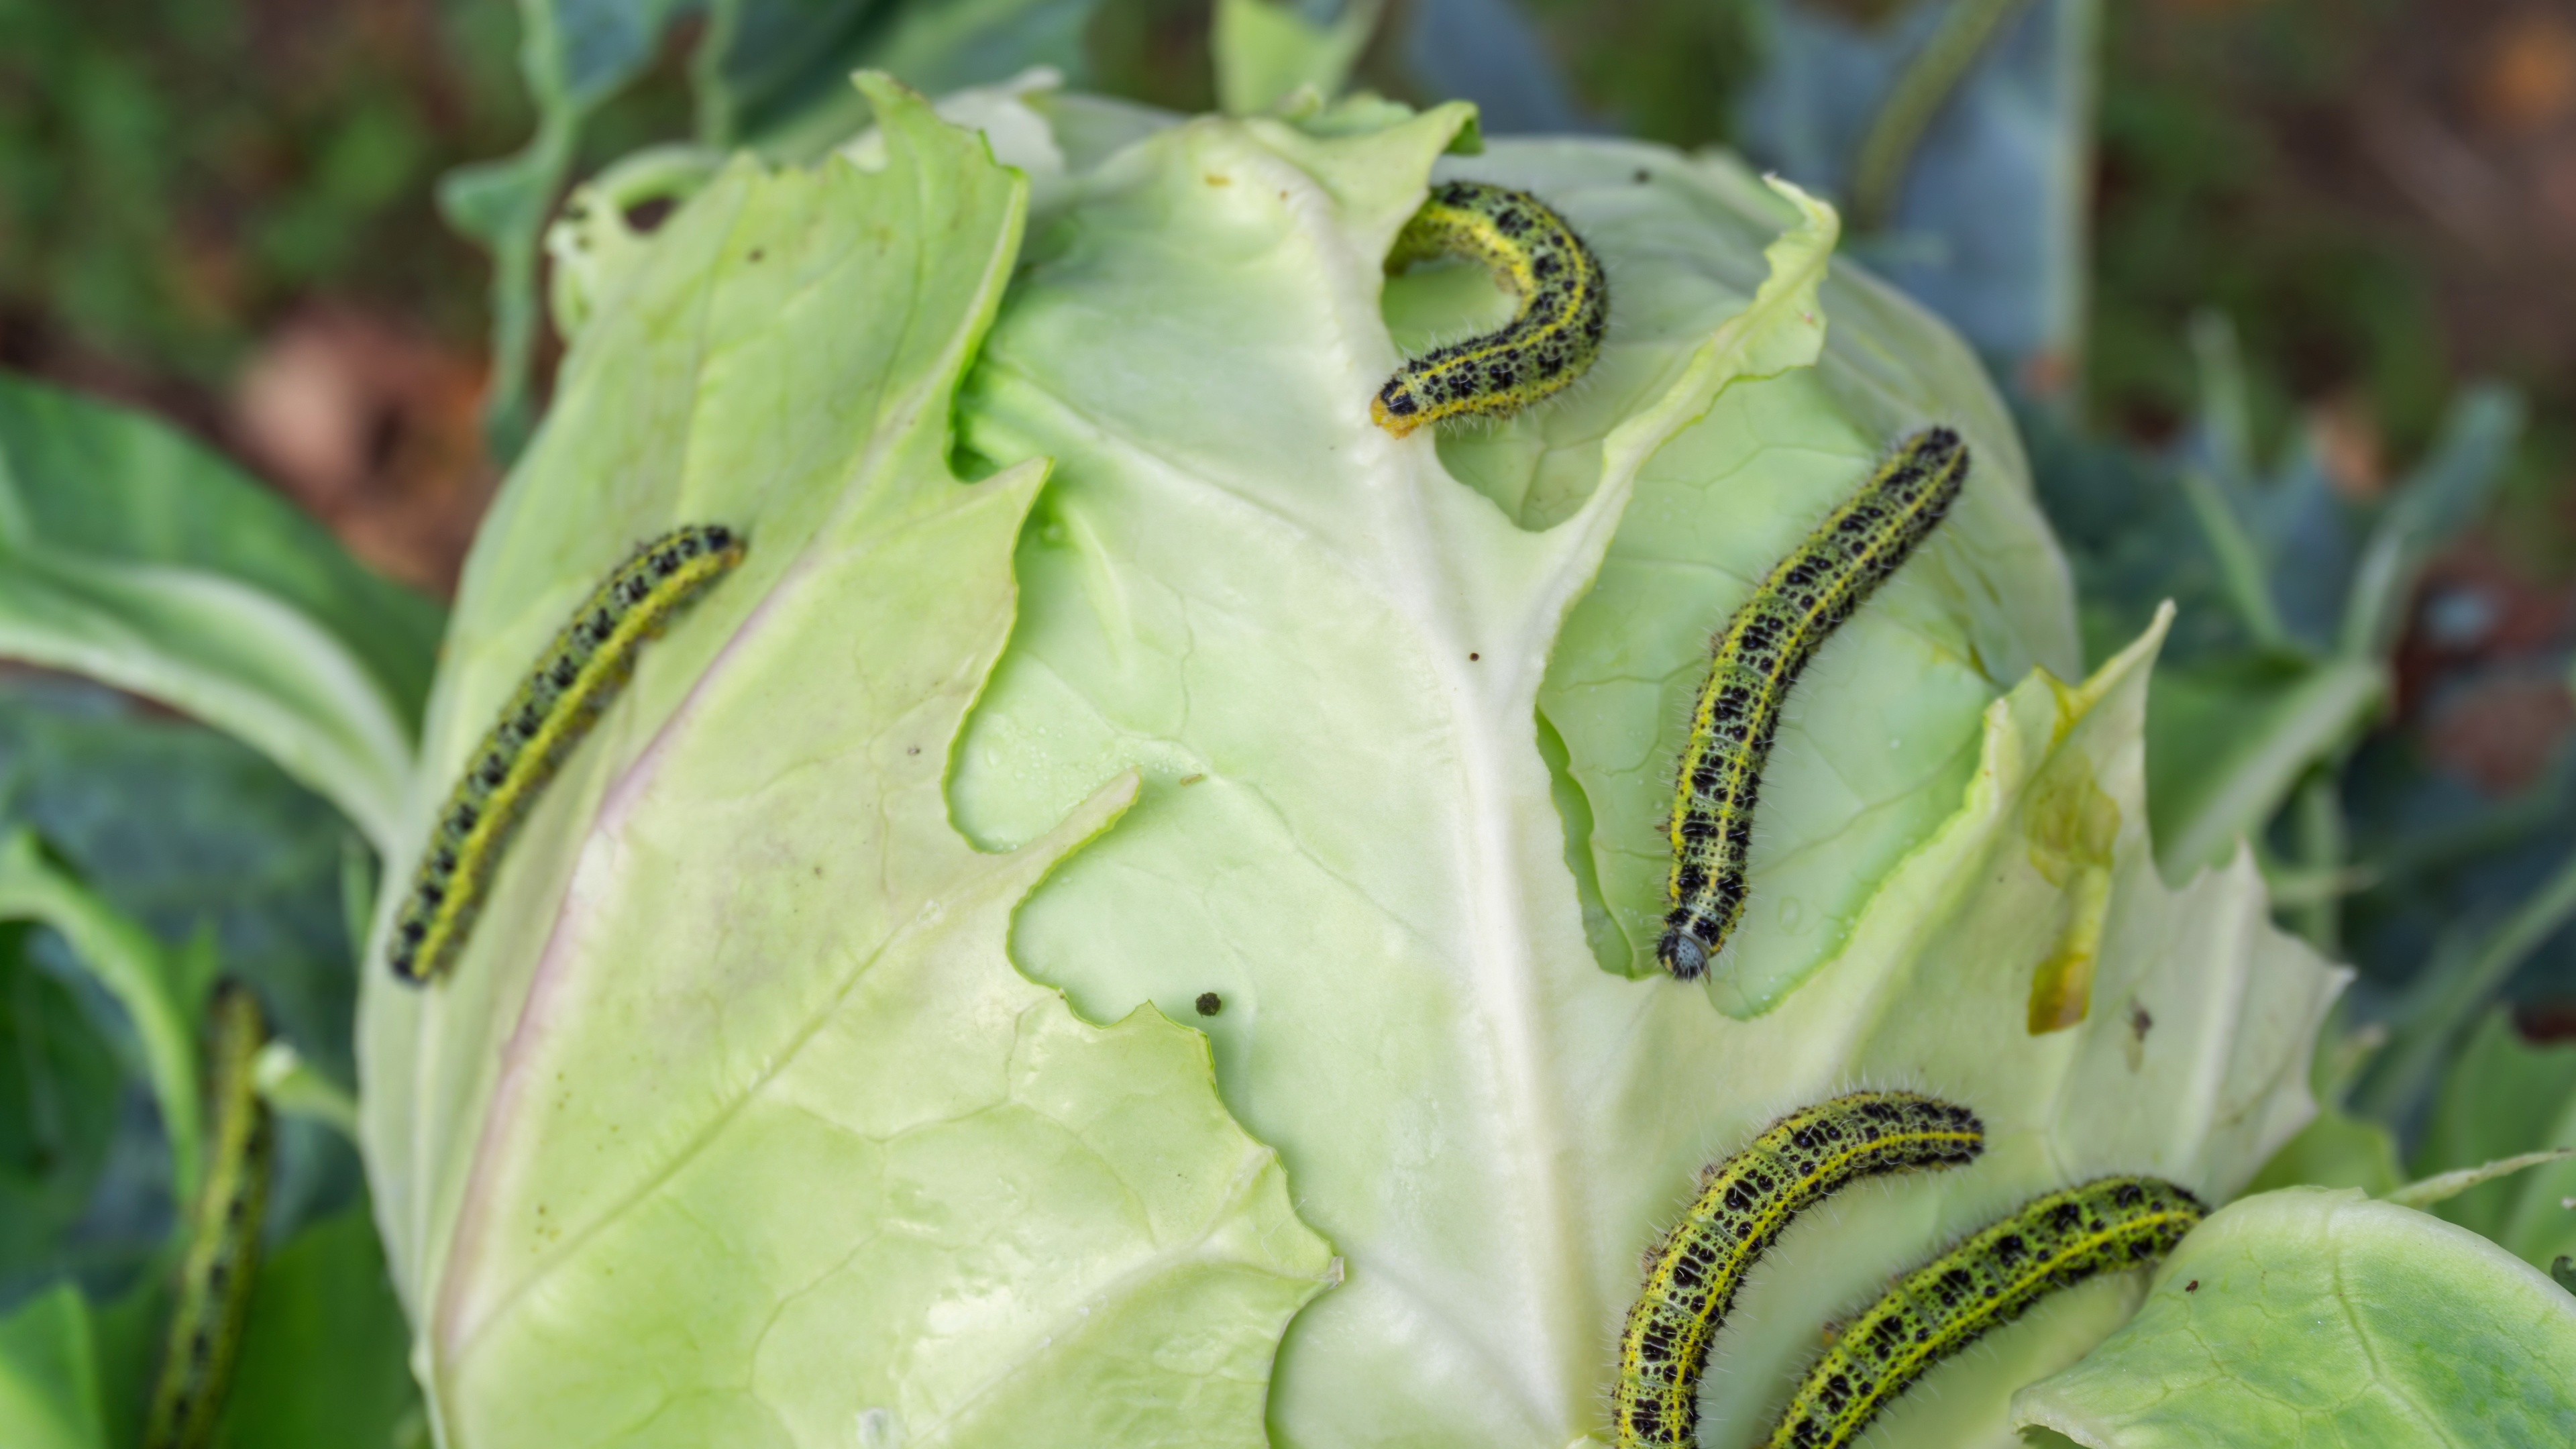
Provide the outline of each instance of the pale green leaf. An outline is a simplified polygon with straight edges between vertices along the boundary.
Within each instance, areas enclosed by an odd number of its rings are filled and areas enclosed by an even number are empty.
[[[1340,12],[1328,25],[1309,18],[1295,4],[1274,0],[1217,0],[1213,18],[1212,50],[1220,108],[1231,114],[1244,115],[1270,110],[1303,89],[1327,101],[1341,90],[1354,63],[1374,32],[1382,9],[1382,0],[1343,0]]]
[[[1277,1157],[1238,1128],[1214,1093],[1206,1040],[1143,1008],[1096,1027],[1012,969],[1008,923],[1032,885],[1116,817],[1135,788],[1112,779],[1021,850],[982,854],[954,831],[939,787],[956,729],[1012,626],[1012,554],[1043,466],[962,483],[947,467],[951,397],[1017,260],[1025,184],[883,78],[866,82],[885,134],[883,169],[730,166],[666,223],[569,358],[559,407],[497,505],[467,569],[412,815],[419,823],[565,610],[639,538],[687,519],[744,530],[749,558],[645,653],[633,684],[555,781],[525,829],[461,962],[425,992],[371,970],[361,1008],[364,1129],[393,1271],[415,1318],[433,1415],[450,1445],[1261,1444],[1267,1368],[1286,1318],[1330,1281],[1331,1250],[1296,1218]]]
[[[2249,1197],[2212,1216],[2166,1261],[2138,1315],[2072,1369],[2022,1392],[2013,1403],[2016,1424],[2045,1426],[2090,1449],[2182,1449],[2218,1444],[2367,1449],[2398,1444],[2485,1449],[2553,1449],[2576,1440],[2576,1296],[2481,1237],[2418,1211],[2342,1191],[2303,1187]]]
[[[1290,1166],[1301,1210],[1346,1256],[1349,1277],[1290,1326],[1269,1400],[1275,1442],[1561,1446],[1602,1435],[1607,1368],[1645,1249],[1705,1164],[1785,1109],[1861,1082],[1899,1082],[1955,1096],[1985,1114],[1994,1146],[1976,1171],[1851,1195],[1775,1250],[1709,1370],[1707,1443],[1748,1443],[1767,1427],[1826,1320],[1995,1212],[2087,1172],[2155,1168],[2217,1195],[2234,1190],[2309,1114],[2304,1057],[2337,975],[2271,928],[2250,856],[2171,890],[2149,861],[2139,769],[2150,638],[2078,686],[2071,603],[2007,419],[1955,338],[1863,276],[1830,268],[1831,215],[1726,164],[1623,143],[1499,142],[1481,157],[1442,159],[1463,118],[1444,110],[1327,137],[1278,120],[1193,121],[1142,139],[1086,175],[1013,284],[962,406],[962,440],[984,466],[1055,461],[1018,554],[1018,628],[961,741],[949,796],[958,821],[989,849],[1021,845],[1129,769],[1146,782],[1135,810],[1041,886],[1016,921],[1017,959],[1099,1020],[1151,1003],[1183,1020],[1203,993],[1224,1099]],[[1979,471],[1944,532],[1816,661],[1773,762],[1754,890],[1776,910],[1802,878],[1840,915],[1751,943],[1723,990],[1733,1021],[1698,990],[1599,968],[1591,926],[1637,941],[1660,904],[1671,751],[1713,627],[1903,431],[1939,420],[1967,429]],[[1382,275],[1388,244],[1436,174],[1525,186],[1570,216],[1610,269],[1614,322],[1601,360],[1579,389],[1494,428],[1395,440],[1370,425],[1366,404],[1408,344],[1491,325],[1492,287],[1465,268]],[[2009,1395],[2116,1327],[2133,1288],[2119,1282],[2053,1304],[1890,1416],[1888,1445],[1999,1441]],[[2068,1029],[2033,1035],[2030,1002],[2043,974],[2080,1008]],[[2067,816],[2113,825],[2100,853],[2058,862]],[[2080,924],[2089,871],[2109,909]]]

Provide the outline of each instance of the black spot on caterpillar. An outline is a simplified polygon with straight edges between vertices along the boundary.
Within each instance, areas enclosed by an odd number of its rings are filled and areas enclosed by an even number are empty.
[[[1766,1444],[1772,1449],[1838,1449],[1852,1442],[1882,1409],[1933,1366],[1996,1327],[2011,1322],[2048,1294],[2107,1272],[2146,1266],[2164,1257],[2206,1213],[2195,1196],[2170,1182],[2148,1177],[2108,1177],[2042,1196],[1910,1274],[1850,1324],[1807,1375]]]
[[[1714,640],[1712,667],[1697,703],[1678,769],[1677,796],[1669,827],[1673,861],[1659,962],[1678,979],[1696,979],[1721,949],[1743,914],[1760,779],[1790,691],[1824,642],[1897,570],[1940,521],[1961,489],[1969,467],[1969,452],[1955,431],[1934,426],[1904,441],[1868,481],[1772,570]]]
[[[389,957],[395,976],[418,984],[438,977],[463,949],[498,864],[515,831],[560,766],[627,682],[642,644],[659,634],[675,614],[742,560],[748,543],[740,534],[718,525],[680,527],[641,546],[577,608],[475,750],[445,804],[395,923]]]
[[[1456,256],[1484,263],[1520,303],[1513,319],[1499,330],[1439,348],[1405,363],[1381,389],[1371,405],[1372,420],[1399,438],[1426,424],[1465,414],[1507,416],[1570,385],[1593,365],[1604,333],[1608,306],[1607,281],[1595,255],[1556,211],[1525,193],[1479,182],[1453,181],[1434,186],[1428,199],[1403,228],[1386,263],[1390,272],[1431,257]]]
[[[166,1341],[141,1443],[145,1449],[197,1449],[211,1442],[229,1382],[257,1268],[273,1151],[273,1126],[268,1108],[256,1092],[255,1060],[268,1035],[259,1005],[247,988],[229,980],[218,985],[211,1005],[206,1074],[210,1148],[205,1179],[186,1216],[187,1234]]]
[[[1708,1168],[1692,1208],[1650,1255],[1642,1294],[1627,1318],[1612,1409],[1618,1449],[1683,1448],[1696,1444],[1698,1388],[1709,1347],[1748,1271],[1799,1212],[1854,1181],[1873,1175],[1969,1163],[1983,1151],[1982,1125],[1972,1111],[1919,1094],[1893,1091],[1850,1094],[1785,1116],[1738,1153]]]

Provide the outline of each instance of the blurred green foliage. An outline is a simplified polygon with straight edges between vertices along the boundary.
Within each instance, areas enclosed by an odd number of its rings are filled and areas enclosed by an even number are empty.
[[[429,185],[444,168],[500,148],[528,113],[506,64],[512,17],[503,3],[330,6],[134,0],[107,6],[0,0],[0,329],[17,334],[11,352],[70,346],[139,371],[203,383],[220,379],[279,308],[314,289],[403,299],[403,310],[446,336],[472,335],[479,312],[472,252],[441,233],[429,203]]]

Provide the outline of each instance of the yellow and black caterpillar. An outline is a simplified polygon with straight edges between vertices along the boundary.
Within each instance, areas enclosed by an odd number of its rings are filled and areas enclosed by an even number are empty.
[[[720,525],[680,527],[643,545],[586,599],[555,639],[470,757],[467,769],[447,799],[395,923],[390,952],[391,968],[400,979],[424,983],[442,974],[463,948],[504,850],[547,783],[630,677],[641,646],[743,558],[747,545],[741,534]]]
[[[1520,300],[1512,321],[1493,332],[1441,347],[1405,363],[1377,394],[1370,409],[1374,422],[1400,438],[1425,424],[1467,414],[1507,416],[1568,386],[1594,364],[1606,326],[1609,292],[1601,266],[1591,250],[1556,211],[1525,193],[1479,182],[1455,181],[1438,184],[1400,233],[1386,265],[1393,272],[1415,261],[1450,255],[1481,262]]]
[[[1687,980],[1701,975],[1742,918],[1761,775],[1791,689],[1827,638],[1898,569],[1940,521],[1958,495],[1969,470],[1969,452],[1954,430],[1933,426],[1906,439],[1867,482],[1772,570],[1714,640],[1712,668],[1697,701],[1678,771],[1677,796],[1669,827],[1673,859],[1659,961],[1674,977]]]
[[[1766,1444],[1769,1449],[1839,1449],[1853,1442],[1878,1413],[1930,1368],[1995,1328],[2012,1321],[2048,1294],[2103,1273],[2147,1266],[2164,1257],[2206,1214],[2198,1198],[2174,1184],[2150,1177],[2107,1177],[2040,1197],[1909,1275],[1847,1326],[1805,1378]]]
[[[1618,1449],[1685,1449],[1696,1444],[1697,1394],[1709,1347],[1750,1267],[1801,1211],[1854,1181],[1880,1174],[1966,1164],[1983,1152],[1983,1125],[1968,1109],[1911,1092],[1889,1091],[1849,1094],[1785,1116],[1741,1151],[1708,1168],[1692,1208],[1651,1254],[1643,1291],[1627,1318],[1612,1409]]]
[[[256,1059],[268,1036],[262,1013],[250,990],[228,980],[218,986],[211,1007],[206,1078],[210,1121],[206,1176],[187,1214],[187,1236],[164,1350],[141,1443],[144,1449],[196,1449],[211,1442],[235,1360],[258,1262],[274,1145],[272,1118],[256,1087]]]

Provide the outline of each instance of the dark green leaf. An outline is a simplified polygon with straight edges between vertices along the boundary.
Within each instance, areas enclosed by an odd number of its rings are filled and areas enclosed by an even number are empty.
[[[434,603],[368,571],[345,552],[326,530],[211,451],[150,417],[0,375],[0,545],[22,547],[29,543],[115,562],[179,567],[244,584],[313,620],[342,642],[380,686],[407,730],[415,727],[427,696],[444,615]]]
[[[21,829],[0,837],[0,920],[37,922],[53,929],[69,943],[72,956],[122,1008],[141,1046],[144,1072],[152,1087],[172,1161],[172,1178],[181,1197],[194,1192],[203,1168],[202,1116],[197,1069],[196,1016],[204,983],[148,931],[109,905],[40,844],[33,831]]]
[[[2576,1147],[2576,1046],[2537,1046],[2523,1041],[2503,1012],[2491,1012],[2456,1057],[2436,1097],[2414,1167],[2425,1176],[2549,1147]],[[2432,1208],[2437,1214],[2487,1236],[2538,1266],[2576,1248],[2576,1215],[2559,1202],[2576,1190],[2576,1167],[2560,1164],[2523,1175],[2480,1184]]]
[[[2305,773],[2366,729],[2385,696],[2385,673],[2377,664],[2340,660],[2311,663],[2274,655],[2189,667],[2167,664],[2157,671],[2149,700],[2147,758],[2150,807],[2159,865],[2172,877],[2221,862],[2239,839],[2258,834]]]
[[[28,954],[30,926],[0,927],[0,1059],[8,1065],[0,1073],[0,1303],[13,1302],[30,1287],[60,1275],[67,1265],[65,1237],[85,1215],[104,1172],[127,1082],[107,1042],[88,1020],[67,985],[36,966]]]
[[[88,685],[38,676],[0,677],[0,828],[35,827],[116,910],[141,922],[164,944],[208,933],[225,969],[257,987],[277,1029],[313,1067],[344,1086],[355,1079],[349,1037],[356,988],[338,881],[352,834],[331,808],[239,742]],[[85,1012],[68,990],[84,976],[61,940],[44,933],[27,944],[46,970],[29,970],[0,1008],[17,1012],[33,993],[61,1130],[51,1139],[37,1134],[38,1117],[12,1111],[13,1092],[39,1061],[16,1038],[0,1048],[0,1060],[30,1063],[0,1083],[0,1143],[70,1140],[53,1187],[76,1219],[15,1211],[16,1197],[0,1195],[0,1302],[43,1274],[41,1263],[73,1232],[84,1246],[77,1265],[92,1288],[120,1286],[168,1223],[168,1182],[157,1119],[136,1094],[140,1075],[120,1081],[116,1053],[132,1028],[99,992]],[[349,1203],[359,1188],[356,1155],[326,1130],[292,1121],[281,1125],[280,1173],[271,1218],[282,1229]]]
[[[77,673],[165,702],[239,736],[333,800],[381,846],[395,829],[439,625],[435,608],[362,570],[310,521],[155,422],[34,386],[0,382],[0,655]]]
[[[2394,1139],[2383,1125],[2328,1108],[2272,1157],[2245,1190],[2250,1194],[2290,1186],[2357,1187],[2375,1196],[2384,1195],[2403,1180]]]
[[[409,1330],[385,1269],[383,1254],[369,1213],[363,1205],[311,1226],[269,1257],[260,1271],[225,1413],[222,1440],[241,1449],[395,1449],[418,1424],[421,1404],[408,1368]]]

